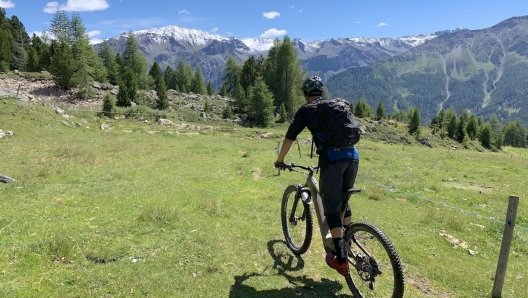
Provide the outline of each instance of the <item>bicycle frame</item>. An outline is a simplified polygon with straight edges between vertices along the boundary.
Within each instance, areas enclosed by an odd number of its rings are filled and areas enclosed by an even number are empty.
[[[326,218],[324,214],[324,207],[322,201],[322,197],[320,191],[320,184],[314,176],[314,170],[310,167],[310,171],[307,177],[305,184],[302,186],[301,191],[300,198],[305,202],[313,205],[315,210],[318,224],[321,235],[321,239],[326,250],[330,250],[326,252],[334,251],[334,247],[333,242],[330,237],[328,237],[330,230]],[[340,217],[343,217],[344,213],[343,211]]]

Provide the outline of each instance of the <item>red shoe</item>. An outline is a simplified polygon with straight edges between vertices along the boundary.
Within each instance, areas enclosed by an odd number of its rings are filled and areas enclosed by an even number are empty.
[[[349,273],[349,269],[348,262],[346,262],[340,265],[337,260],[337,256],[334,255],[330,253],[329,252],[326,256],[326,262],[328,266],[334,269],[339,273],[344,276],[348,274]]]

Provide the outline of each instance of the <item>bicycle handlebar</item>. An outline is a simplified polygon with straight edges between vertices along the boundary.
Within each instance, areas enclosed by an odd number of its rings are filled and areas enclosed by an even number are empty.
[[[297,165],[293,162],[289,163],[291,164],[286,164],[289,171],[293,171],[293,168],[298,168],[312,172],[314,172],[319,169],[319,166],[309,166]],[[285,168],[284,170],[286,170]]]

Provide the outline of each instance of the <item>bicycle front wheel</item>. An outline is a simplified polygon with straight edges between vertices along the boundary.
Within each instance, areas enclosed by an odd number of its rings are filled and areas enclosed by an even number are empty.
[[[346,276],[347,284],[355,297],[389,297],[398,298],[403,297],[404,291],[404,277],[400,259],[393,245],[389,239],[380,229],[369,223],[360,222],[362,223],[355,223],[346,229],[344,239],[347,244],[348,256],[350,267],[350,274]]]
[[[313,231],[313,218],[310,209],[310,205],[303,202],[300,196],[301,187],[298,185],[289,185],[285,190],[282,200],[281,211],[281,215],[282,227],[286,243],[289,249],[296,255],[301,255],[307,251],[311,243]]]

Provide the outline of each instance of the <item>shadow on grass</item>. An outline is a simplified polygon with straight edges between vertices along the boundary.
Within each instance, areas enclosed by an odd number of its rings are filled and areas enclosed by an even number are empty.
[[[277,252],[275,245],[287,245],[283,240],[273,240],[268,242],[268,250],[274,261],[273,269],[278,273],[247,273],[240,276],[235,276],[235,284],[231,287],[229,297],[249,297],[253,298],[270,297],[351,297],[344,295],[337,295],[343,288],[345,282],[343,278],[343,284],[323,278],[319,282],[305,276],[292,276],[291,272],[300,271],[304,266],[304,261],[301,256],[296,256],[291,253],[287,254]],[[291,286],[282,289],[262,290],[258,290],[244,283],[254,277],[274,277],[277,276],[283,276]]]

